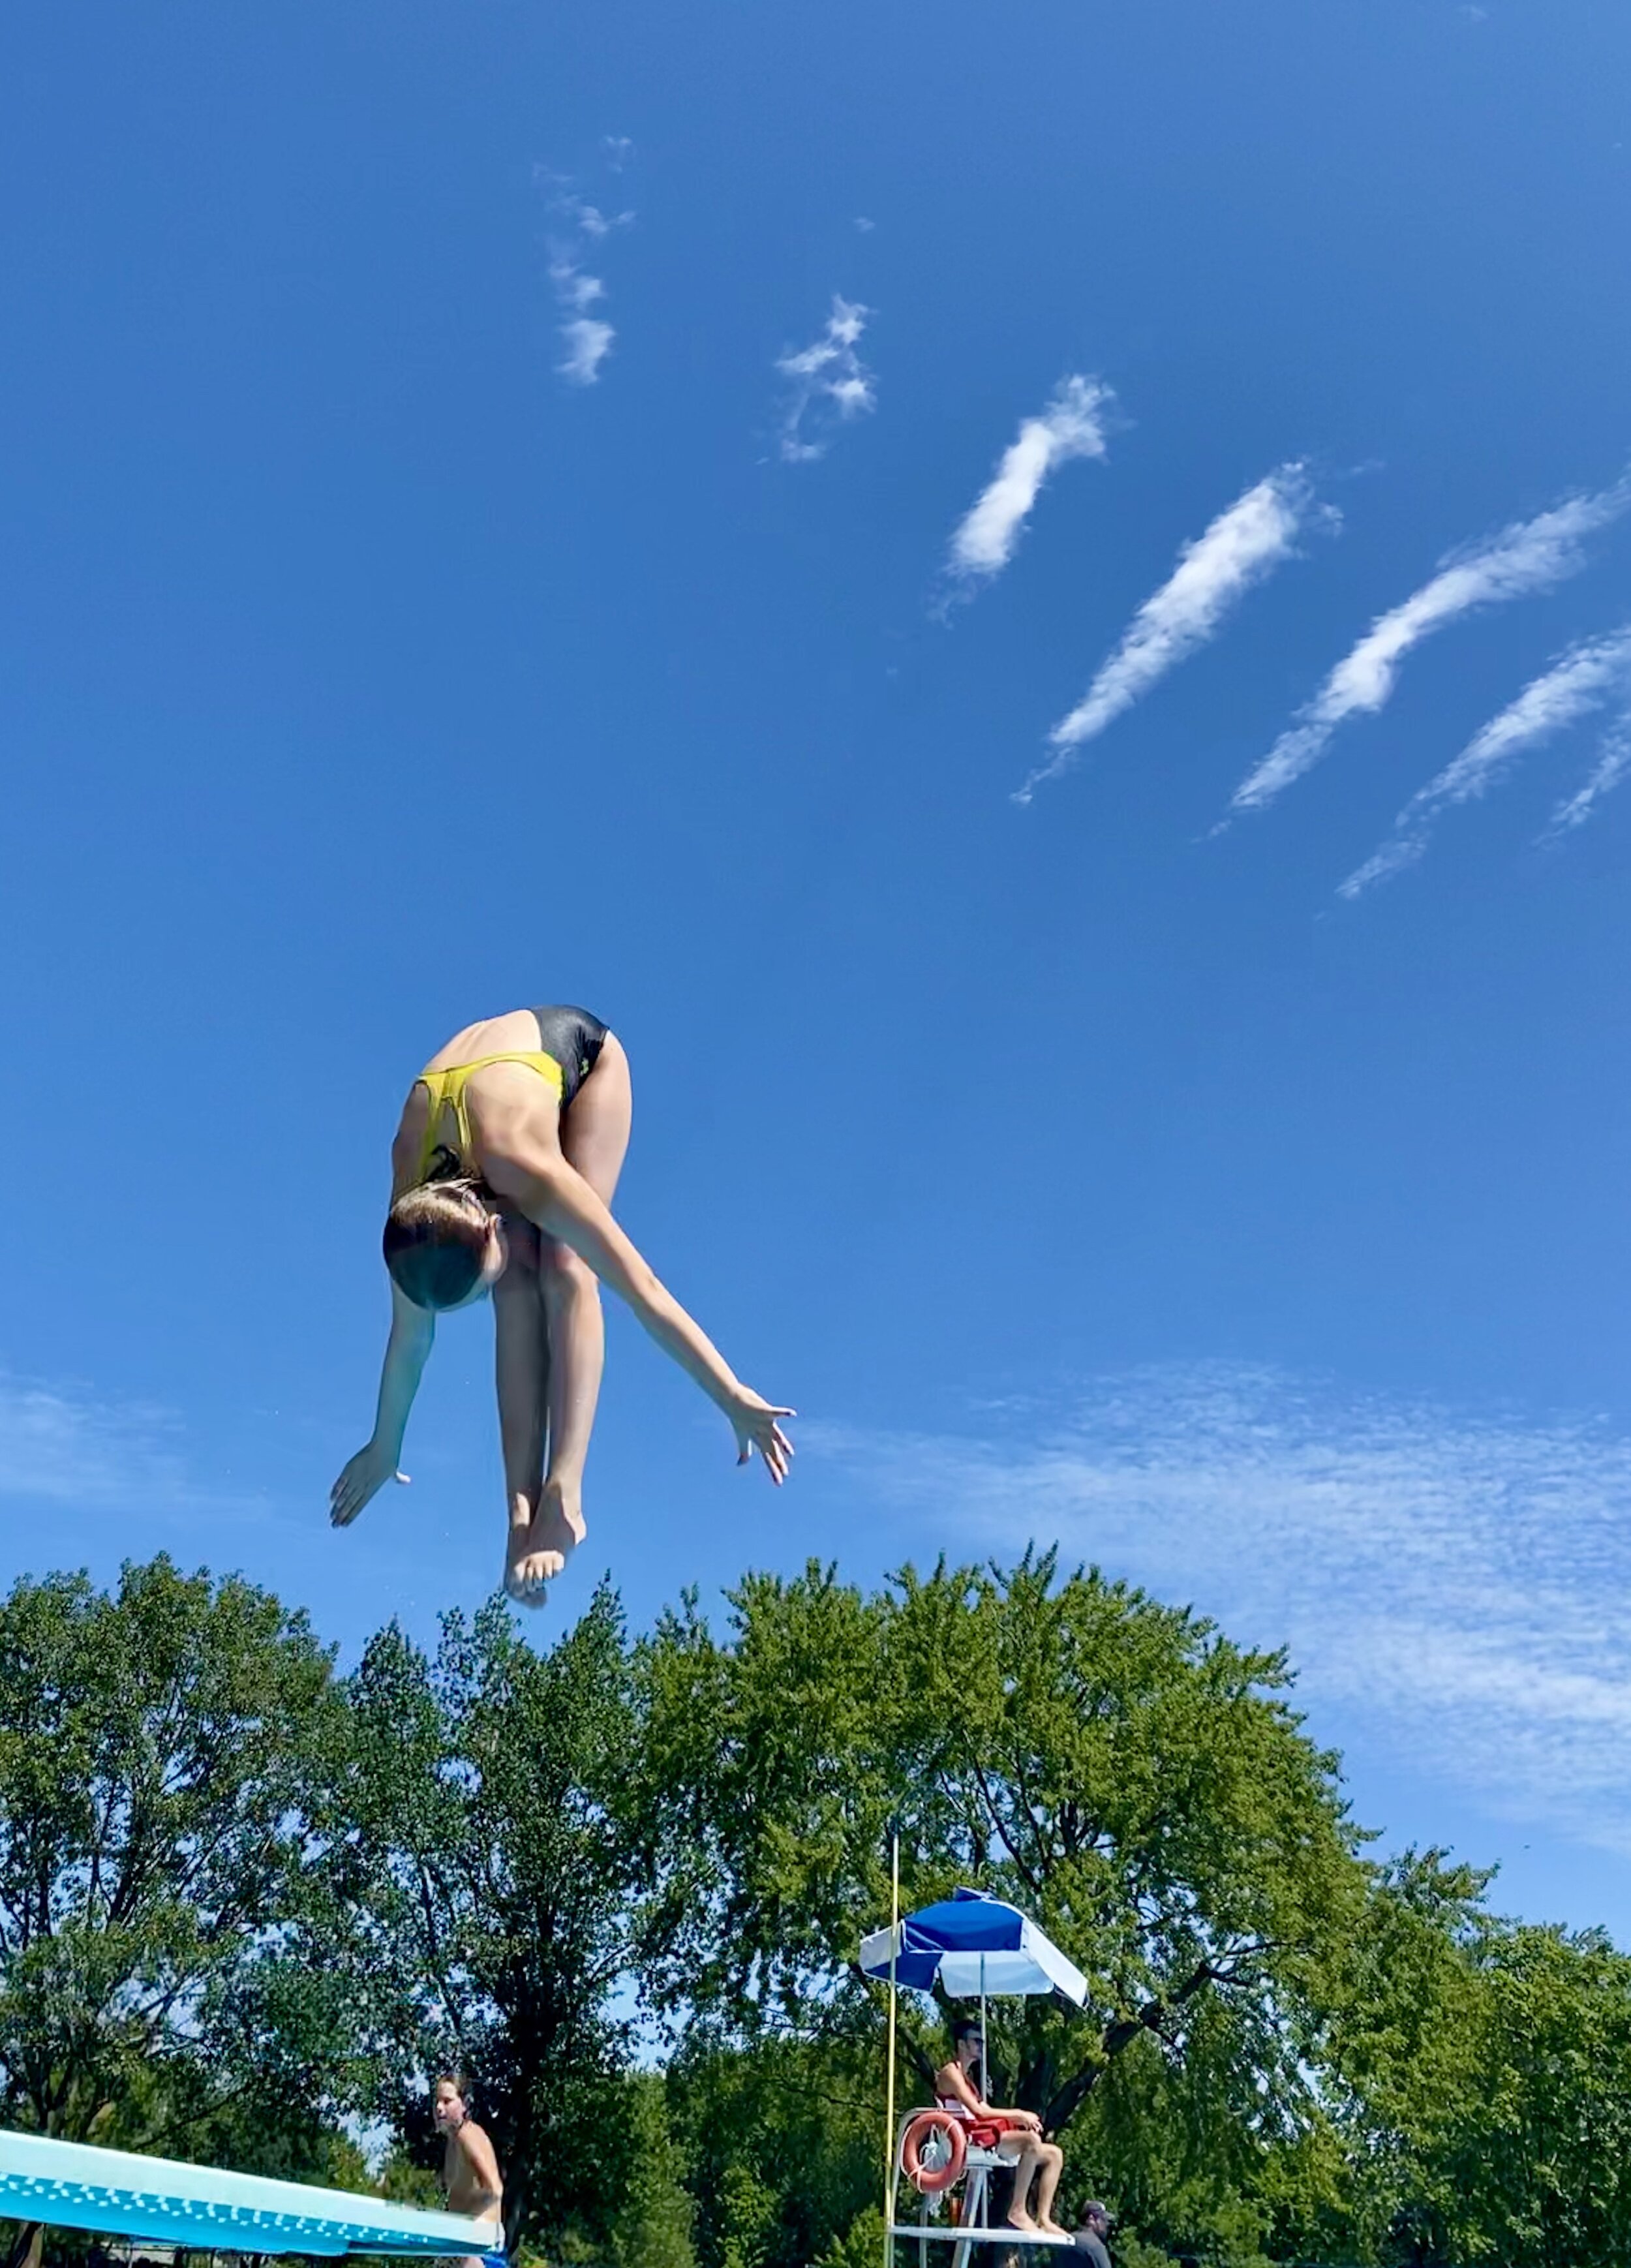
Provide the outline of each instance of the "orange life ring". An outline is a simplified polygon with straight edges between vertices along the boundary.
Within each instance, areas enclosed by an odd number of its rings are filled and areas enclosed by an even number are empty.
[[[926,2109],[910,2122],[902,2139],[902,2168],[907,2178],[922,2195],[937,2195],[952,2186],[964,2172],[967,2146],[963,2123],[942,2109]],[[948,2154],[944,2164],[924,2165],[922,2150],[932,2136],[944,2141]]]

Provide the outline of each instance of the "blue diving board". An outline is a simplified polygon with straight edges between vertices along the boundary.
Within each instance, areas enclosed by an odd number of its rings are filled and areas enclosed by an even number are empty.
[[[0,2130],[0,2216],[205,2250],[327,2256],[371,2254],[426,2257],[475,2255],[496,2265],[502,2263],[502,2240],[496,2225],[461,2215],[410,2208],[385,2199]]]

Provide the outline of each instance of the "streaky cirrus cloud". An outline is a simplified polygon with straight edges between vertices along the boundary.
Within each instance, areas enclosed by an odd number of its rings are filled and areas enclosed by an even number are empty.
[[[1273,747],[1235,791],[1230,810],[1238,813],[1266,807],[1317,762],[1335,731],[1353,715],[1379,711],[1392,696],[1405,657],[1421,641],[1472,610],[1545,591],[1579,571],[1586,562],[1582,540],[1620,516],[1631,503],[1631,480],[1623,479],[1605,491],[1572,497],[1527,521],[1513,523],[1491,538],[1446,556],[1435,576],[1399,606],[1377,618]]]
[[[1441,810],[1482,796],[1515,757],[1604,705],[1631,680],[1631,625],[1607,637],[1576,644],[1524,688],[1515,700],[1483,727],[1452,762],[1414,795],[1397,817],[1392,835],[1369,860],[1340,885],[1339,895],[1351,900],[1419,859],[1425,850],[1434,821]]]
[[[1014,800],[1028,804],[1038,786],[1069,770],[1080,749],[1139,700],[1161,677],[1215,636],[1230,609],[1290,553],[1315,504],[1304,466],[1296,461],[1282,466],[1244,493],[1181,552],[1178,568],[1139,609],[1120,641],[1096,674],[1084,699],[1054,727],[1048,737],[1053,754],[1016,790]]]
[[[1594,768],[1579,791],[1558,805],[1541,839],[1551,842],[1584,823],[1602,799],[1613,790],[1631,770],[1631,711],[1626,711],[1604,737]]]
[[[874,1520],[893,1515],[890,1550],[1016,1554],[1034,1538],[1221,1620],[1239,1642],[1289,1645],[1318,1739],[1337,1738],[1368,1778],[1386,1778],[1403,1752],[1419,1770],[1495,1814],[1631,1857],[1631,1671],[1618,1605],[1631,1587],[1631,1438],[1598,1420],[1482,1412],[1346,1391],[1327,1381],[1249,1366],[1161,1366],[1089,1381],[1064,1401],[973,1412],[967,1431],[928,1434],[812,1426],[800,1446],[841,1473],[847,1500]]]
[[[988,482],[952,535],[947,565],[949,574],[966,591],[995,577],[1010,563],[1027,519],[1046,482],[1061,465],[1077,458],[1103,458],[1106,452],[1105,413],[1114,401],[1113,390],[1094,377],[1074,373],[1063,379],[1042,412],[1024,420]]]
[[[871,412],[876,406],[876,379],[856,351],[872,309],[834,294],[831,313],[821,334],[807,348],[786,352],[776,359],[775,369],[789,383],[781,423],[780,453],[785,462],[809,462],[823,457],[830,443],[832,427]]]

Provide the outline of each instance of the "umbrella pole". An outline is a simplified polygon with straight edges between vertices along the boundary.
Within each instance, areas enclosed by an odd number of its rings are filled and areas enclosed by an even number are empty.
[[[884,2268],[891,2268],[893,2255],[892,2230],[894,2215],[895,2182],[895,2102],[897,2000],[897,1967],[900,1936],[900,1846],[898,1831],[892,1833],[892,1930],[889,1984],[883,2258]]]

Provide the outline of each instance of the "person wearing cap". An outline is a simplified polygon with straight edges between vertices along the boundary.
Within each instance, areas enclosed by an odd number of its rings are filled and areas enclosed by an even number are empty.
[[[1112,2218],[1107,2208],[1101,2201],[1088,2202],[1084,2212],[1083,2225],[1076,2233],[1075,2241],[1077,2249],[1083,2251],[1094,2268],[1113,2268],[1107,2242]]]

